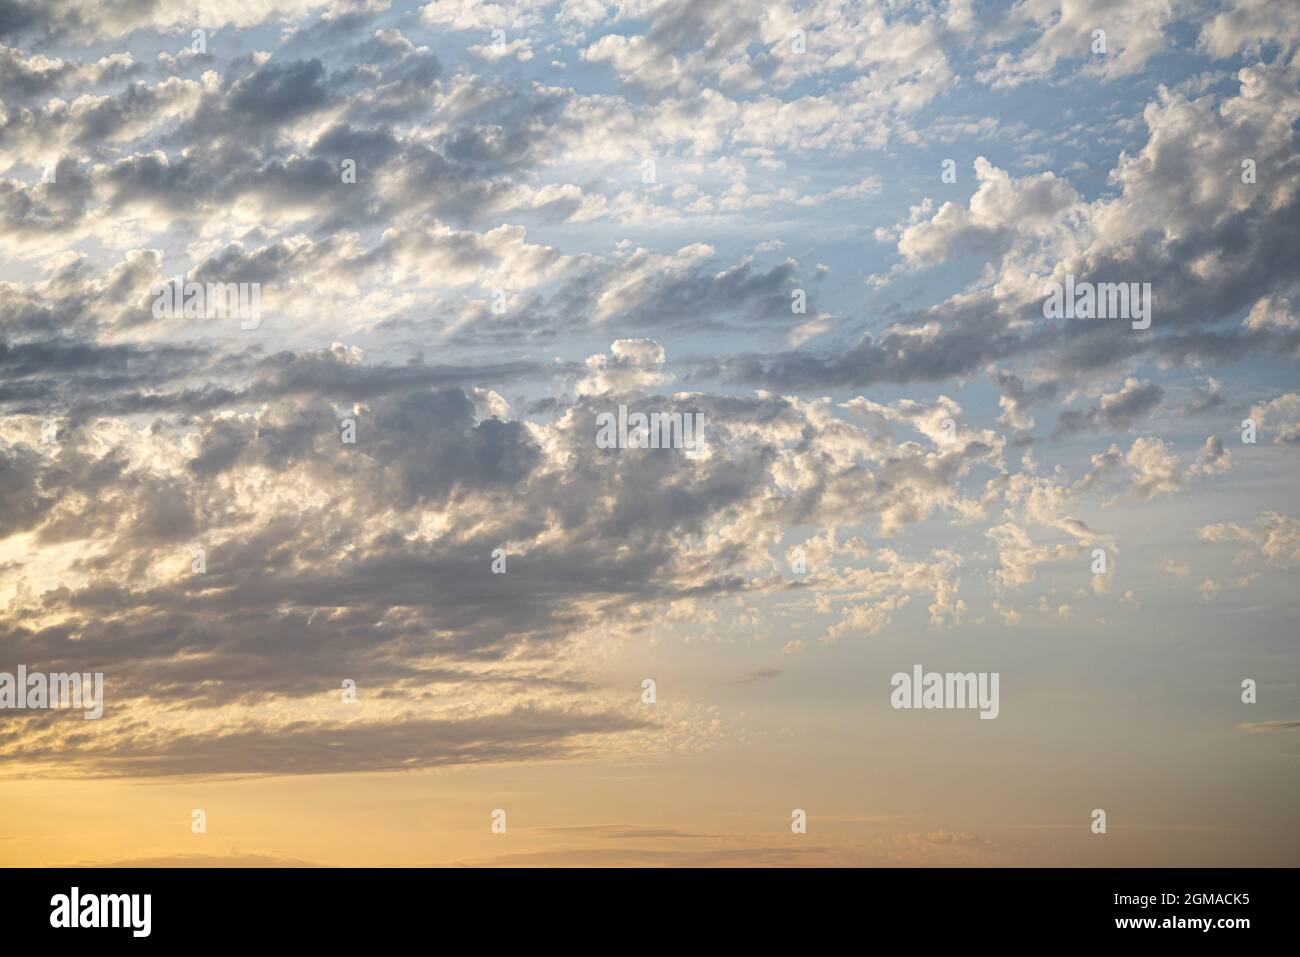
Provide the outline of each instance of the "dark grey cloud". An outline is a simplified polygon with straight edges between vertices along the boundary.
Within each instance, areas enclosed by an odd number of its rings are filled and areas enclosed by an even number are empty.
[[[50,446],[35,444],[30,421],[4,423],[19,439],[0,446],[0,538],[22,534],[70,556],[55,577],[26,586],[0,618],[0,642],[15,659],[52,670],[102,670],[110,680],[110,720],[90,728],[69,715],[3,716],[0,754],[105,775],[324,773],[576,758],[657,728],[570,658],[577,638],[600,628],[633,634],[660,619],[666,604],[784,590],[762,552],[786,529],[877,525],[885,535],[935,514],[974,510],[958,485],[979,468],[993,503],[1010,485],[1001,439],[982,432],[946,448],[910,433],[933,409],[898,410],[859,431],[823,422],[788,394],[821,400],[828,392],[992,376],[1016,441],[1029,442],[1028,409],[1146,364],[1187,365],[1296,354],[1300,332],[1282,325],[1245,329],[1237,320],[1262,294],[1295,292],[1300,201],[1281,187],[1173,242],[1159,229],[1073,267],[1093,281],[1151,281],[1156,323],[1146,335],[1119,323],[1047,323],[1035,303],[1001,298],[1006,285],[837,327],[816,346],[780,350],[754,338],[791,332],[790,290],[814,284],[803,263],[671,254],[708,222],[648,224],[645,250],[621,244],[640,223],[604,223],[573,238],[561,229],[584,205],[572,192],[527,210],[531,190],[582,179],[582,196],[616,197],[619,179],[583,150],[607,135],[577,117],[624,109],[659,146],[680,141],[640,99],[522,80],[512,63],[491,80],[439,58],[387,24],[414,25],[417,17],[346,6],[285,27],[266,58],[241,41],[210,55],[168,54],[149,85],[126,60],[43,62],[30,55],[48,36],[126,35],[167,12],[152,0],[105,6],[106,24],[83,23],[69,7],[0,3],[0,36],[23,36],[21,48],[0,48],[5,158],[25,172],[50,148],[64,149],[55,185],[0,181],[0,242],[38,279],[0,286],[0,413],[59,419]],[[356,323],[336,348],[310,322],[244,337],[154,321],[148,289],[162,271],[208,282],[258,282],[284,297],[357,286]],[[661,61],[690,58],[677,93],[737,62],[737,83],[774,74],[779,60],[757,48],[754,10],[674,0],[649,12],[645,41]],[[664,340],[703,334],[723,354],[682,364],[689,377],[574,399],[587,341],[663,333]],[[595,417],[622,402],[706,415],[709,454],[596,449]],[[1160,406],[1165,388],[1141,382],[1060,417],[1057,435],[1129,429]],[[528,223],[527,281],[506,317],[477,308],[484,274],[518,265],[476,229]],[[330,712],[278,726],[264,717],[276,706],[311,713],[346,677],[386,711],[371,724]],[[1000,261],[1026,236],[1023,223],[1009,222],[954,233],[950,250]],[[1019,207],[1043,222],[1075,196],[1048,183]],[[723,101],[700,95],[681,104],[676,126],[711,123]],[[682,134],[679,157],[711,167],[704,143]],[[760,396],[715,395],[717,381],[769,389]],[[744,163],[784,158],[774,133]],[[179,730],[167,720],[189,711],[211,731]],[[69,107],[38,102],[54,94],[98,93]],[[681,835],[644,828],[610,836],[659,840]],[[514,417],[488,389],[518,398],[527,418]],[[487,571],[495,548],[509,551],[508,575]],[[783,673],[764,667],[735,680],[757,684]],[[205,549],[206,571],[187,573],[193,548]],[[342,418],[355,420],[357,444],[340,442]],[[1260,165],[1286,187],[1295,168]],[[1098,474],[1124,460],[1119,450],[1098,457]],[[759,847],[747,859],[796,860]],[[344,161],[356,162],[357,183],[341,182]],[[705,386],[701,395],[665,394],[686,384]],[[836,145],[862,133],[829,130]],[[1227,460],[1215,439],[1205,461]]]
[[[144,68],[126,55],[117,55],[92,63],[69,59],[44,58],[38,61],[33,58],[24,56],[21,50],[0,45],[0,91],[8,102],[47,96],[74,83],[90,86],[120,82],[139,73]],[[3,36],[4,26],[0,23],[0,36]]]
[[[785,323],[792,327],[803,318],[791,313],[791,291],[800,285],[796,262],[787,261],[765,269],[744,261],[719,270],[715,264],[702,264],[682,274],[652,275],[629,295],[630,302],[613,319],[625,328],[645,332],[687,326],[696,329],[724,330],[729,327],[761,321]]]
[[[49,29],[50,21],[49,12],[46,5],[25,0],[0,0],[0,38],[12,38],[31,33],[43,28]]]
[[[772,668],[764,668],[755,670],[739,678],[735,679],[732,683],[737,684],[753,684],[758,683],[778,677],[782,673],[782,669]]]
[[[1087,431],[1107,431],[1126,430],[1158,408],[1164,396],[1164,389],[1152,382],[1141,382],[1130,379],[1116,392],[1102,396],[1097,406],[1086,410],[1066,409],[1059,416],[1055,432],[1056,436],[1069,435]]]
[[[580,757],[584,752],[584,738],[650,728],[648,720],[609,713],[582,714],[538,709],[519,709],[502,715],[454,720],[417,719],[373,725],[296,722],[273,730],[259,727],[216,734],[178,735],[161,740],[144,728],[107,748],[89,744],[78,753],[79,763],[90,776],[131,776],[290,775],[399,770]],[[36,748],[26,751],[24,758],[36,764],[67,757]]]
[[[20,445],[0,449],[0,538],[32,529],[48,511],[55,499],[43,491],[40,485],[41,459],[30,448]]]

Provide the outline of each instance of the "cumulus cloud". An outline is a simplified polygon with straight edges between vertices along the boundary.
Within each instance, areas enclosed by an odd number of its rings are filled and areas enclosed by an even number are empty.
[[[1300,402],[1280,374],[1254,387],[1254,370],[1298,354],[1296,96],[1295,19],[1275,5],[1235,0],[1196,21],[1203,81],[1105,86],[1149,68],[1189,15],[1158,2],[1107,8],[1107,56],[1088,52],[1097,6],[1017,2],[987,31],[970,4],[906,5],[664,2],[636,6],[435,0],[412,12],[375,1],[106,5],[82,0],[5,7],[0,30],[0,638],[17,661],[108,675],[113,705],[94,732],[46,713],[9,720],[0,750],[16,773],[127,776],[309,774],[638,756],[713,746],[731,721],[702,699],[647,713],[612,677],[626,649],[672,635],[699,642],[752,633],[762,659],[736,670],[746,688],[856,641],[983,623],[1095,621],[1094,604],[1137,600],[1087,571],[1091,550],[1128,547],[1120,509],[1189,497],[1295,445]],[[1046,320],[1043,288],[1066,277],[1153,284],[1153,328]],[[651,410],[703,415],[708,454],[596,447],[594,417],[631,397]],[[229,281],[259,284],[261,325],[154,315],[159,289]],[[1242,547],[1263,568],[1297,561],[1295,521],[1271,510],[1252,523],[1202,518],[1201,538]],[[989,88],[1027,93],[1067,77],[1117,106],[1080,99],[1078,116],[1007,116]],[[969,832],[927,829],[901,838],[892,851],[909,860],[987,848]],[[1246,401],[1270,447],[1227,450]],[[931,177],[936,143],[969,161],[956,185]],[[1059,573],[1074,578],[1062,594],[1007,601]],[[1165,584],[1195,592],[1190,562],[1170,559]],[[208,27],[207,53],[186,45],[193,14]],[[357,681],[357,709],[338,700],[343,680]]]
[[[664,372],[665,350],[661,345],[649,339],[623,339],[612,342],[609,355],[594,355],[585,360],[588,374],[577,383],[578,395],[599,395],[610,392],[625,394],[664,384],[669,376]]]
[[[1267,402],[1256,405],[1251,408],[1248,417],[1255,425],[1257,429],[1273,432],[1275,444],[1300,444],[1300,393],[1286,393]]]
[[[1164,390],[1150,381],[1142,381],[1129,377],[1117,392],[1101,394],[1096,407],[1085,411],[1069,410],[1062,412],[1057,425],[1057,434],[1067,434],[1084,431],[1118,431],[1129,427],[1149,414],[1160,405]]]
[[[1237,523],[1216,523],[1204,526],[1197,530],[1198,537],[1208,542],[1239,542],[1254,546],[1260,556],[1269,564],[1283,566],[1293,565],[1300,560],[1300,519],[1275,512],[1269,512],[1261,515],[1248,525]]]

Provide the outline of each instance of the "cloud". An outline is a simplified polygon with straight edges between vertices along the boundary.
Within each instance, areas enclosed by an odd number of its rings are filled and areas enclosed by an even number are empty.
[[[1269,564],[1285,567],[1300,562],[1300,521],[1294,517],[1274,512],[1260,514],[1250,526],[1237,523],[1216,523],[1200,527],[1196,533],[1201,540],[1212,542],[1241,542],[1255,546],[1260,556]]]
[[[651,715],[618,672],[638,646],[752,637],[721,682],[802,693],[785,679],[856,642],[1033,616],[1036,627],[1137,611],[1132,590],[1095,579],[1009,607],[1007,595],[1129,540],[1136,507],[1162,535],[1165,515],[1197,513],[1203,539],[1232,543],[1261,567],[1294,565],[1296,537],[1284,496],[1253,521],[1221,521],[1205,484],[1238,496],[1267,451],[1282,471],[1300,414],[1285,377],[1299,349],[1295,18],[1277,6],[1237,0],[1207,10],[1022,2],[975,17],[971,5],[656,2],[649,5],[335,2],[7,5],[0,6],[0,642],[30,667],[105,672],[109,709],[93,728],[64,714],[9,715],[0,744],[10,774],[155,778],[395,771],[507,763],[644,760],[745,738],[756,726],[688,693]],[[936,826],[849,848],[791,848],[631,824],[573,837],[554,860],[661,863],[940,862],[996,858],[994,840]],[[1152,284],[1152,329],[1044,318],[1044,287],[1067,276]],[[631,399],[648,410],[698,412],[707,421],[707,454],[596,447],[595,416]],[[258,283],[261,325],[153,316],[157,288],[178,281]],[[1277,447],[1227,451],[1244,405]],[[968,158],[957,184],[937,179],[938,151]],[[1072,84],[1066,112],[1040,109],[1060,83]],[[1092,22],[1104,13],[1108,53],[1090,53]],[[193,18],[207,29],[207,53],[189,46]],[[357,681],[357,704],[339,699],[344,680]],[[1190,561],[1165,564],[1194,587]]]
[[[211,734],[178,734],[162,740],[154,733],[126,730],[113,741],[79,749],[76,758],[85,775],[148,777],[160,776],[283,775],[395,770],[574,757],[581,753],[583,737],[644,728],[646,721],[613,715],[574,715],[529,709],[467,720],[416,720],[369,726],[297,722],[272,729],[237,729]],[[36,746],[27,753],[26,760],[37,765],[53,756]]]
[[[1010,245],[1013,237],[1050,231],[1079,199],[1077,191],[1051,173],[1036,174],[1016,180],[981,156],[974,161],[975,176],[979,185],[966,208],[947,202],[928,220],[922,218],[924,209],[913,224],[896,226],[898,252],[906,263],[912,266],[944,261],[957,253],[971,253],[995,256]]]
[[[128,36],[138,30],[173,32],[194,22],[205,23],[210,30],[226,27],[251,27],[274,15],[294,17],[323,6],[333,8],[346,6],[349,0],[335,0],[331,4],[320,0],[272,0],[257,4],[231,4],[216,0],[199,0],[184,9],[168,8],[166,4],[135,3],[106,6],[94,0],[38,0],[20,7],[7,3],[0,10],[0,37],[25,38],[69,38],[84,44],[107,38]]]
[[[113,83],[131,77],[141,69],[129,52],[107,55],[94,62],[82,62],[37,54],[27,58],[20,50],[0,44],[0,87],[5,90],[7,98],[18,99],[46,96],[60,89],[79,84],[91,86]]]
[[[1063,411],[1059,417],[1056,431],[1058,435],[1066,435],[1085,431],[1112,431],[1126,429],[1147,416],[1159,406],[1165,391],[1154,383],[1129,377],[1117,392],[1101,395],[1097,407],[1086,411],[1070,410]]]
[[[1052,0],[1018,0],[1007,13],[1009,32],[1018,39],[1027,34],[1030,38],[1028,45],[1019,51],[999,54],[993,67],[979,73],[979,79],[995,88],[1013,87],[1049,76],[1060,62],[1085,62],[1081,72],[1108,81],[1135,73],[1166,46],[1165,31],[1175,18],[1174,5],[1167,0],[1136,0],[1130,3],[1061,4]],[[1096,32],[1100,27],[1103,38],[1100,42]]]
[[[1258,404],[1251,408],[1248,418],[1255,423],[1256,429],[1267,429],[1275,433],[1274,444],[1289,445],[1300,444],[1300,393],[1286,393],[1267,402]]]
[[[1266,42],[1276,42],[1284,49],[1293,49],[1300,38],[1300,15],[1291,7],[1270,3],[1265,0],[1230,0],[1201,30],[1198,43],[1216,57],[1224,58],[1229,57],[1249,46],[1257,47]]]
[[[1280,720],[1261,722],[1241,723],[1236,726],[1238,730],[1250,733],[1262,733],[1284,731],[1290,731],[1300,729],[1300,719],[1294,720]]]
[[[1034,362],[1036,375],[1061,383],[1081,383],[1145,359],[1178,366],[1294,353],[1300,338],[1288,322],[1256,320],[1233,331],[1216,327],[1271,296],[1284,298],[1300,276],[1276,254],[1295,240],[1300,174],[1291,163],[1300,98],[1295,91],[1296,65],[1277,60],[1240,69],[1238,92],[1223,99],[1209,94],[1193,99],[1162,89],[1142,113],[1148,139],[1137,152],[1120,152],[1109,178],[1117,194],[1086,201],[1070,183],[1046,174],[1015,179],[985,161],[976,163],[978,188],[968,205],[920,203],[909,219],[878,235],[897,243],[900,259],[889,279],[972,255],[990,265],[977,283],[938,304],[905,313],[907,326],[934,330],[925,336],[902,336],[897,322],[883,332],[872,331],[833,355],[802,350],[725,358],[717,370],[730,380],[783,389],[865,387],[887,383],[931,382],[971,374],[999,361]],[[1144,334],[1106,322],[1067,321],[1060,329],[1042,320],[1044,288],[1069,274],[1095,282],[1150,282],[1155,303],[1152,329]],[[1252,161],[1273,183],[1266,196],[1242,178],[1242,141],[1252,143]],[[1177,323],[1161,323],[1159,316],[1178,316]]]
[[[669,378],[664,372],[665,350],[661,345],[649,339],[623,339],[612,342],[609,355],[594,355],[585,360],[588,374],[577,383],[578,395],[600,395],[611,392],[623,395],[664,384]]]

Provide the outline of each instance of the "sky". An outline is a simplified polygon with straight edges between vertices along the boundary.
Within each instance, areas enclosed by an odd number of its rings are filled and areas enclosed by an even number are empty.
[[[1275,0],[881,0],[552,0],[192,0],[0,0],[0,866],[1295,866],[1300,863],[1300,669],[1296,575],[1300,560],[1300,6]],[[898,707],[895,676],[921,673],[997,675],[997,707]],[[5,674],[102,674],[102,712],[5,704]],[[598,423],[652,412],[702,422],[702,438],[683,447],[645,448],[635,427],[606,442]],[[1052,308],[1053,289],[1099,296],[1098,314]]]

